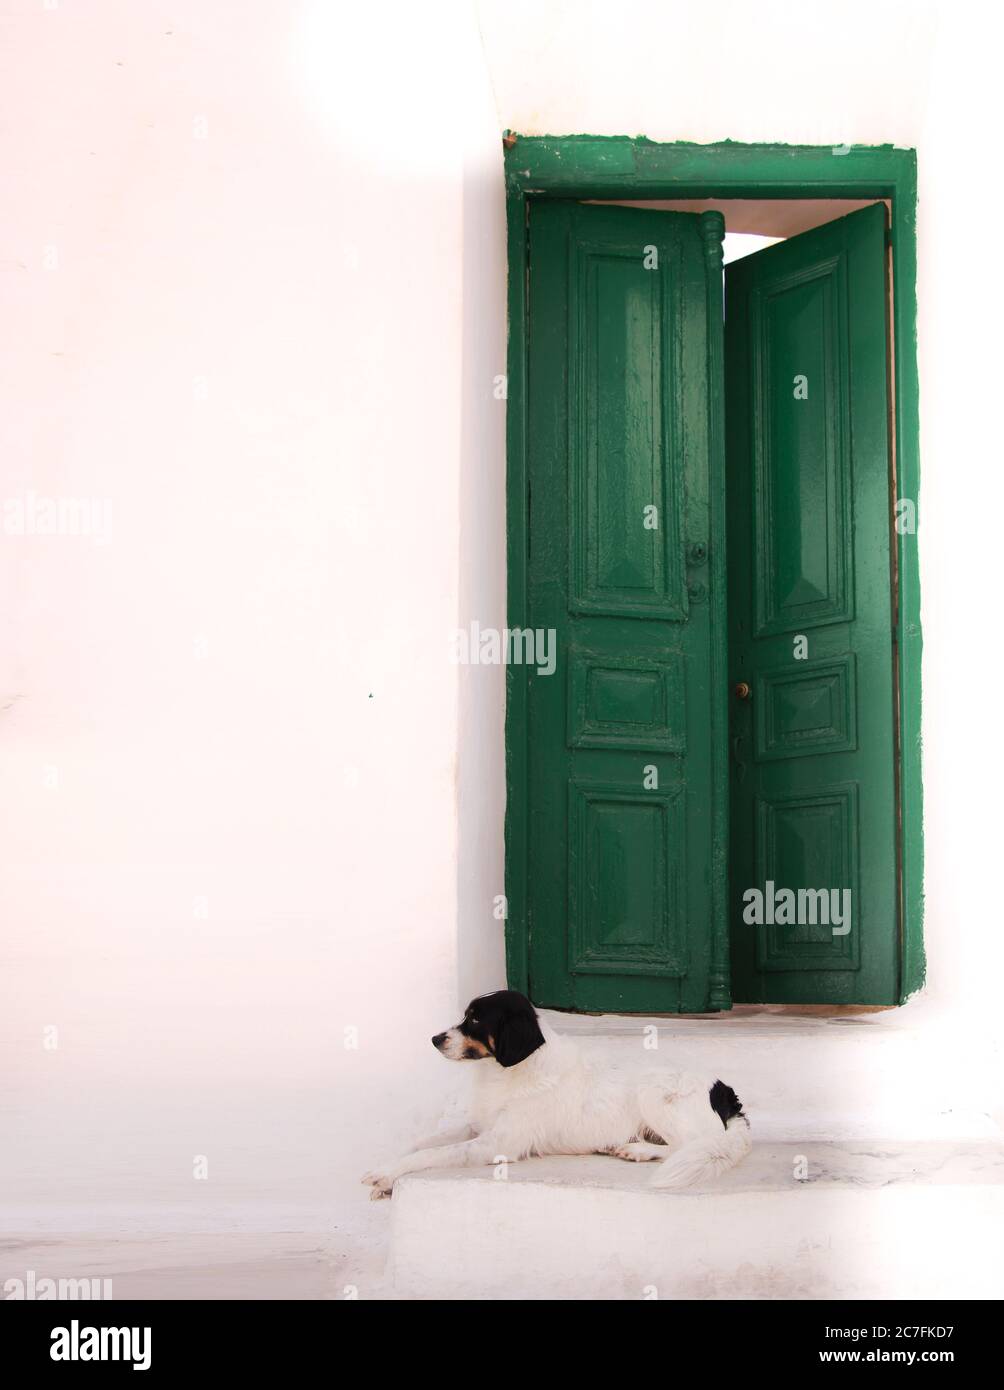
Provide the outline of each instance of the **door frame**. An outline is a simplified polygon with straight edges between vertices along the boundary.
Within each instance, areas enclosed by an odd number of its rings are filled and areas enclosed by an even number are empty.
[[[508,235],[507,474],[507,622],[510,629],[525,627],[527,612],[527,300],[529,208],[533,199],[887,198],[891,206],[894,466],[897,498],[910,498],[919,513],[919,387],[916,344],[916,151],[888,146],[819,146],[659,143],[641,137],[525,136],[507,131],[503,137]],[[917,533],[894,531],[897,557],[894,666],[899,720],[897,747],[900,972],[899,1003],[924,984],[920,590]],[[528,992],[528,931],[525,880],[528,828],[525,794],[528,752],[527,688],[523,666],[506,666],[506,810],[505,814],[506,962],[509,987]],[[725,1010],[731,1003],[727,966],[727,822],[726,818],[716,893],[712,1005]],[[712,538],[712,590],[722,592],[725,556]],[[710,401],[711,431],[722,426],[724,401]],[[712,730],[722,757],[728,747],[725,732]],[[709,354],[721,346],[720,333],[709,334]],[[723,449],[724,441],[711,434],[711,450]],[[723,679],[721,708],[725,711],[728,679]],[[719,961],[723,930],[725,958]]]

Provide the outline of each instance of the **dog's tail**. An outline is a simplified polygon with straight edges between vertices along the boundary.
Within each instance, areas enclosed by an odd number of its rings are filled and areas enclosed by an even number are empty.
[[[711,1181],[733,1168],[750,1152],[752,1145],[749,1123],[733,1090],[718,1080],[708,1093],[711,1107],[723,1126],[717,1133],[712,1131],[708,1136],[689,1141],[659,1164],[652,1185],[659,1188],[682,1188]]]

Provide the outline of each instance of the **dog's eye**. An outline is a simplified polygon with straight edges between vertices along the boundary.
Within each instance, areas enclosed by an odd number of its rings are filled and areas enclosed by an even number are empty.
[[[469,1023],[474,1026],[477,1026],[478,1021],[472,1017],[469,1019]]]

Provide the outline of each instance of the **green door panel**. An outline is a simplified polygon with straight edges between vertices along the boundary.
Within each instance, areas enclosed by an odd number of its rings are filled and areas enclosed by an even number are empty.
[[[708,1008],[712,899],[710,674],[712,623],[724,621],[724,596],[711,595],[708,435],[707,290],[699,217],[549,200],[531,205],[530,240],[527,439],[529,486],[528,626],[556,633],[558,658],[554,675],[527,667],[527,901],[530,993],[537,1004],[582,1010],[697,1011]]]
[[[726,270],[726,384],[730,675],[734,687],[745,682],[749,698],[731,698],[731,956],[735,1002],[892,1004],[898,1000],[898,944],[887,366],[885,206],[876,204],[731,264]],[[806,890],[850,890],[850,931],[823,919],[823,901]],[[776,897],[784,889],[803,894],[794,922]],[[762,924],[743,920],[756,906],[744,895],[753,888],[764,895]],[[771,922],[767,894],[778,904]]]

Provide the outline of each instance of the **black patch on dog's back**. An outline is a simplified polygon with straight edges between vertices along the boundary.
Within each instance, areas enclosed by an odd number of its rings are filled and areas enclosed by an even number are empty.
[[[720,1080],[716,1080],[709,1092],[709,1099],[711,1107],[717,1114],[726,1128],[730,1119],[743,1115],[742,1105],[734,1090]]]

